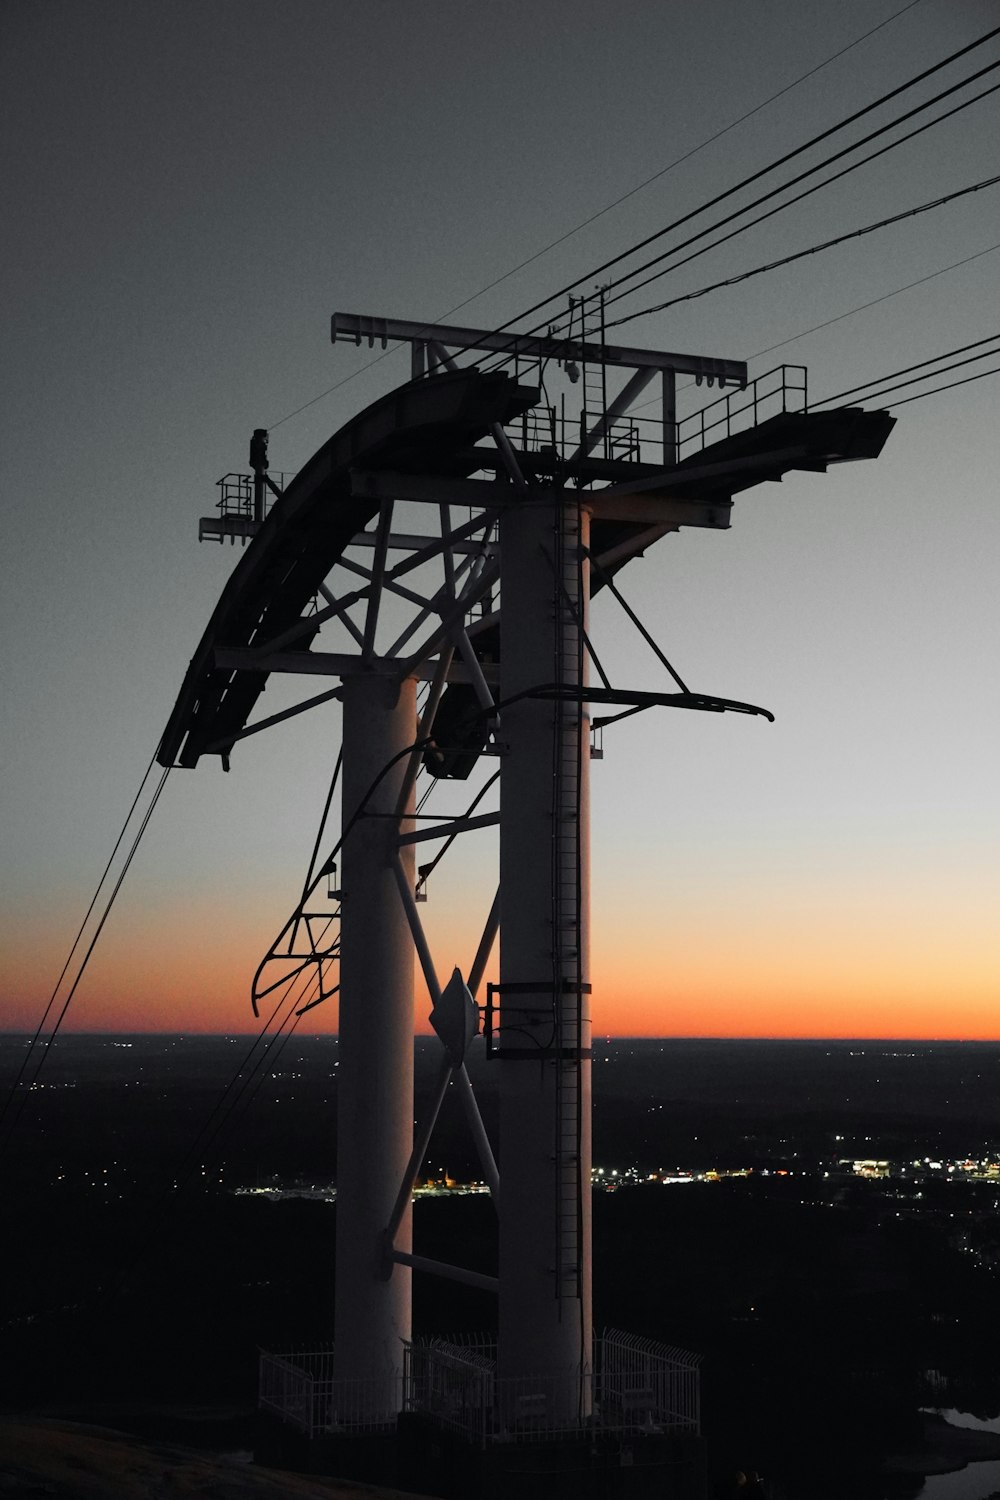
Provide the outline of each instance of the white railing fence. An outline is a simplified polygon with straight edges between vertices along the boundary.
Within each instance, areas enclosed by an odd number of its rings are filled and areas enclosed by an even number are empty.
[[[333,1347],[279,1354],[261,1352],[259,1405],[311,1437],[391,1430],[400,1411],[416,1413],[478,1445],[536,1442],[600,1432],[623,1433],[699,1434],[700,1426],[699,1357],[681,1349],[608,1329],[594,1341],[594,1366],[559,1375],[498,1377],[495,1344],[485,1337],[434,1338],[405,1344],[403,1374],[364,1379],[333,1379]]]

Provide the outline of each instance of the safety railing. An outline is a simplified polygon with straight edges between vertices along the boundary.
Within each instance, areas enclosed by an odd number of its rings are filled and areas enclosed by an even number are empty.
[[[591,450],[605,458],[637,462],[640,458],[640,420],[627,414],[611,418],[603,422],[602,434]],[[588,435],[602,422],[603,411],[584,408],[581,412],[580,425],[580,442],[585,443]]]
[[[698,1433],[700,1429],[699,1358],[683,1350],[608,1329],[594,1340],[593,1367],[552,1375],[499,1377],[495,1343],[484,1337],[433,1338],[404,1344],[402,1377],[391,1372],[370,1378],[334,1378],[333,1346],[278,1354],[261,1351],[259,1374],[259,1405],[312,1438],[337,1434],[393,1430],[400,1410],[416,1413],[478,1445],[537,1442],[595,1432]]]
[[[710,445],[755,427],[768,418],[789,411],[804,411],[808,410],[807,371],[805,366],[781,365],[745,385],[733,390],[682,419],[677,424],[678,457],[682,459]]]
[[[603,411],[585,404],[574,417],[567,414],[565,399],[557,406],[539,405],[506,426],[515,447],[527,453],[551,450],[561,459],[569,459],[579,446],[586,446],[594,456],[612,460],[671,465],[721,441],[751,429],[780,413],[808,411],[807,368],[799,365],[781,365],[678,419],[666,447],[662,413],[643,415],[641,409],[610,418],[602,425]],[[681,387],[677,396],[692,391],[696,383]],[[591,443],[588,436],[600,427],[599,436]]]
[[[697,1433],[700,1427],[699,1358],[675,1348],[609,1330],[595,1340],[593,1368],[556,1375],[501,1377],[497,1374],[495,1346],[486,1341],[474,1343],[438,1339],[406,1345],[404,1388],[406,1409],[417,1413],[481,1446],[500,1443],[527,1443],[577,1436],[585,1432]]]
[[[401,1379],[391,1372],[373,1377],[335,1378],[333,1374],[333,1348],[276,1354],[260,1351],[258,1405],[313,1438],[341,1433],[393,1431],[403,1402]]]
[[[252,518],[254,509],[254,475],[246,473],[229,472],[216,482],[216,487],[220,489],[220,497],[215,505],[221,516]],[[269,476],[280,489],[284,489],[286,480],[294,476],[283,472],[272,472]],[[276,498],[270,488],[265,488],[264,497],[265,515],[271,509]]]

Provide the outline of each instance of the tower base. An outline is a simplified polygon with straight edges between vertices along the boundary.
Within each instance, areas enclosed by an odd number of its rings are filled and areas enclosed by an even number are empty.
[[[697,1356],[608,1329],[595,1343],[595,1367],[556,1378],[523,1376],[513,1381],[498,1376],[493,1343],[433,1338],[405,1345],[404,1372],[391,1407],[386,1404],[386,1380],[345,1380],[331,1377],[332,1349],[261,1355],[261,1426],[255,1455],[261,1463],[391,1486],[451,1500],[609,1500],[705,1500],[706,1451],[700,1435]]]

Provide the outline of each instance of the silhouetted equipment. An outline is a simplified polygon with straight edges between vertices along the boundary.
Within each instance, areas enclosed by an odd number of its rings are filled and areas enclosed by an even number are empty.
[[[250,465],[254,472],[268,469],[268,432],[264,429],[254,429],[251,439],[249,459]]]
[[[320,998],[340,992],[336,1341],[333,1351],[264,1356],[261,1402],[311,1441],[356,1442],[334,1462],[373,1477],[365,1444],[399,1428],[402,1450],[425,1455],[446,1441],[466,1489],[521,1494],[525,1466],[551,1470],[546,1494],[579,1493],[578,1469],[638,1451],[628,1494],[646,1494],[689,1462],[698,1431],[697,1360],[677,1350],[591,1327],[589,783],[592,703],[609,705],[601,726],[653,706],[771,716],[749,703],[688,689],[616,589],[616,575],[663,536],[686,526],[727,529],[734,496],[765,480],[879,454],[894,421],[886,412],[808,410],[804,368],[789,365],[751,382],[742,362],[607,345],[577,308],[580,338],[555,339],[335,313],[333,339],[410,342],[413,378],[346,422],[281,490],[267,475],[266,432],[253,432],[254,516],[202,520],[200,535],[250,537],[195,651],[157,753],[162,764],[194,767],[205,754],[227,759],[236,741],[336,696],[343,702],[343,816],[337,909],[323,901],[333,856],[324,863],[258,970],[253,999],[311,975]],[[409,1201],[447,1088],[457,1090],[500,1218],[498,1277],[413,1255]],[[442,985],[418,909],[428,875],[459,835],[499,826],[500,881],[470,962]],[[409,1279],[414,1268],[499,1293],[499,1338],[495,1341],[412,1340]],[[609,681],[590,637],[590,598],[607,587],[671,674],[670,691],[636,691]],[[414,948],[429,992],[443,1056],[435,1100],[414,1135],[412,1024]],[[481,1027],[478,1000],[499,931],[499,980],[487,986],[485,1040],[499,1073],[502,1180],[470,1084],[464,1058]],[[414,788],[421,765],[438,780],[466,780],[484,755],[499,765],[500,812],[480,807],[491,778],[463,812],[417,818]],[[336,677],[340,685],[252,724],[249,719],[270,672]],[[677,372],[730,390],[683,416],[678,410]],[[555,363],[585,403],[578,416],[542,394],[545,365]],[[435,518],[429,535],[396,528],[393,519],[404,502]],[[408,1476],[421,1490],[445,1482],[414,1459]],[[455,352],[503,360],[504,370],[460,366]],[[655,380],[659,410],[647,418],[635,405]],[[416,844],[437,841],[439,854],[417,867]],[[315,648],[325,626],[340,634],[336,649]],[[428,685],[418,720],[416,685]],[[263,515],[264,482],[276,498]]]
[[[266,473],[268,466],[268,432],[263,429],[254,429],[251,439],[249,458],[254,477],[254,494],[253,517],[257,526],[263,521],[265,509]]]

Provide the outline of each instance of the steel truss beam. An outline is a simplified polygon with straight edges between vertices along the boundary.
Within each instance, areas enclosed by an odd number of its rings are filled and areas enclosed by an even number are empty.
[[[705,356],[538,336],[507,331],[500,332],[452,325],[434,324],[348,313],[335,312],[331,320],[331,342],[347,339],[359,344],[366,339],[371,347],[377,341],[385,348],[390,340],[425,346],[435,344],[448,348],[479,352],[495,352],[528,359],[552,359],[592,364],[611,364],[628,368],[671,371],[690,375],[709,383],[745,385],[747,381],[746,362]]]

